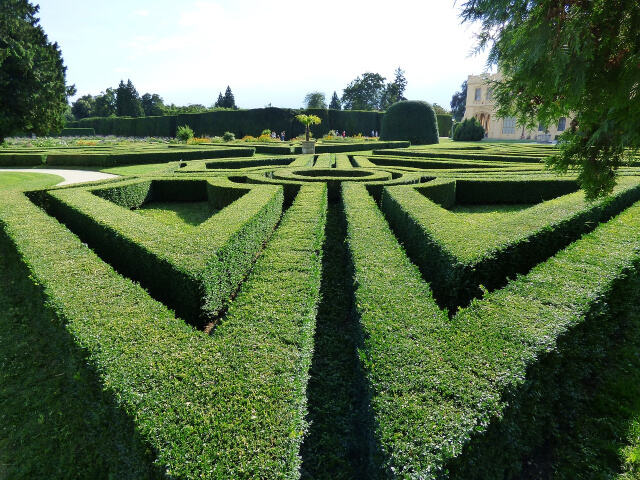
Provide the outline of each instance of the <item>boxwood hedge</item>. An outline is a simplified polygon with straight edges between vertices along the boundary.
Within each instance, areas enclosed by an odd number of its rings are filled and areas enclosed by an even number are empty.
[[[242,280],[248,272],[256,256],[280,219],[283,200],[282,186],[241,186],[222,178],[202,179],[145,179],[129,180],[103,187],[72,188],[49,191],[44,201],[47,210],[65,224],[122,273],[142,283],[154,296],[167,304],[192,324],[202,326],[224,310]],[[155,200],[180,201],[207,200],[221,211],[197,227],[187,226],[179,230],[139,215],[131,209]]]
[[[367,478],[431,478],[490,479],[510,478],[519,472],[521,461],[544,443],[555,427],[571,419],[573,402],[583,394],[581,389],[593,366],[606,351],[617,328],[624,328],[624,304],[626,295],[637,299],[640,252],[632,238],[640,238],[640,203],[632,207],[505,287],[475,302],[450,320],[437,306],[416,267],[410,263],[363,185],[343,184],[343,198],[355,292],[353,307],[362,329],[358,352],[368,395],[364,401],[372,410],[366,439],[370,451]]]
[[[304,433],[305,389],[320,281],[321,250],[326,212],[326,189],[322,184],[302,188],[299,201],[292,206],[220,326],[211,335],[192,329],[165,307],[151,298],[140,286],[118,275],[68,230],[17,192],[8,193],[0,206],[0,227],[19,253],[34,282],[41,285],[60,322],[58,327],[68,334],[115,401],[116,408],[131,418],[144,448],[155,457],[155,478],[298,478],[298,449]],[[105,476],[126,472],[125,477],[138,478],[136,471],[127,471],[127,465],[116,465]]]

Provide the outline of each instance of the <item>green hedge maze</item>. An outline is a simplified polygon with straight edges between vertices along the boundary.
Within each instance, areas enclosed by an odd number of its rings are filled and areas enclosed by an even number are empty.
[[[29,291],[30,304],[5,294],[1,329],[17,329],[17,314],[31,317],[30,331],[41,332],[42,341],[20,346],[23,356],[44,349],[69,385],[55,388],[86,410],[77,414],[86,436],[58,440],[68,426],[61,420],[50,432],[52,446],[40,468],[27,465],[29,441],[14,432],[18,419],[5,419],[0,454],[0,477],[12,478],[345,479],[491,479],[550,478],[557,446],[580,420],[579,416],[609,358],[620,349],[621,333],[637,322],[640,297],[640,177],[632,168],[622,171],[612,196],[588,203],[573,176],[559,177],[543,169],[541,150],[500,146],[489,152],[438,146],[431,149],[194,158],[170,163],[164,173],[132,175],[113,180],[27,192],[7,191],[0,203],[1,282],[3,291]],[[9,370],[18,363],[5,355],[2,360]],[[0,390],[0,405],[9,403],[5,390]]]

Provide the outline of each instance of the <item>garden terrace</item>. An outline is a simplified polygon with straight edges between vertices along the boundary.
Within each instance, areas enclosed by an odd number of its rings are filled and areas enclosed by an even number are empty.
[[[553,476],[563,445],[581,441],[571,426],[585,423],[590,401],[614,361],[619,362],[631,332],[640,332],[640,179],[636,169],[623,169],[612,196],[588,203],[573,176],[557,177],[532,163],[512,161],[508,157],[543,157],[550,147],[451,143],[415,149],[415,156],[332,152],[195,159],[113,169],[122,179],[31,191],[3,190],[0,206],[0,320],[8,338],[20,325],[17,312],[33,311],[30,329],[51,336],[51,349],[20,343],[10,349],[43,359],[64,353],[64,368],[51,375],[77,387],[64,393],[82,414],[82,420],[59,414],[58,427],[44,431],[51,445],[69,445],[69,425],[85,424],[83,457],[96,458],[93,470],[70,449],[32,449],[14,427],[6,428],[0,444],[0,461],[9,477],[55,465],[71,476],[132,478],[501,479]],[[24,411],[3,397],[24,376],[21,389],[42,383],[33,379],[57,362],[26,363],[2,357],[8,375],[0,376],[0,400],[7,401],[7,422],[39,425],[37,412]],[[428,158],[419,152],[483,152],[501,159]],[[626,409],[626,420],[616,419],[622,431],[640,420],[640,406]],[[638,445],[631,434],[611,440],[621,451]],[[597,471],[619,471],[623,460],[615,456]],[[638,382],[629,382],[627,390],[640,397]],[[578,464],[574,478],[594,465]]]

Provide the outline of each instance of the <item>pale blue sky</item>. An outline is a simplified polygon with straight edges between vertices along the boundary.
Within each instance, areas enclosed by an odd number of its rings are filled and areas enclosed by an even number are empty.
[[[349,0],[324,2],[235,0],[108,0],[41,0],[38,17],[50,40],[60,45],[67,70],[67,83],[76,85],[79,96],[99,93],[109,87],[115,88],[121,80],[131,79],[139,94],[158,93],[167,104],[185,105],[196,102],[210,107],[229,84],[240,108],[261,108],[268,104],[279,107],[302,108],[305,94],[314,90],[325,93],[328,101],[335,90],[339,96],[352,80],[366,72],[379,73],[391,81],[398,66],[403,69],[408,83],[405,95],[408,99],[434,102],[448,108],[451,98],[469,74],[478,74],[485,70],[486,54],[471,56],[473,27],[459,24],[459,5],[450,0]]]

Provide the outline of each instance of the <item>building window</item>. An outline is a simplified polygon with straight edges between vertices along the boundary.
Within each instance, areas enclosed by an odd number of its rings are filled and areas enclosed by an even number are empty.
[[[492,100],[493,90],[492,88],[487,89],[486,98],[487,101]]]
[[[516,122],[516,118],[514,117],[506,117],[503,120],[502,134],[514,134],[515,132]]]
[[[544,124],[540,123],[539,124],[538,131],[544,132],[546,130],[546,126]]]
[[[475,91],[475,101],[480,101],[481,99],[481,88],[476,88]]]
[[[558,125],[558,129],[556,129],[560,132],[565,130],[566,126],[566,119],[565,117],[561,117],[559,120]]]

